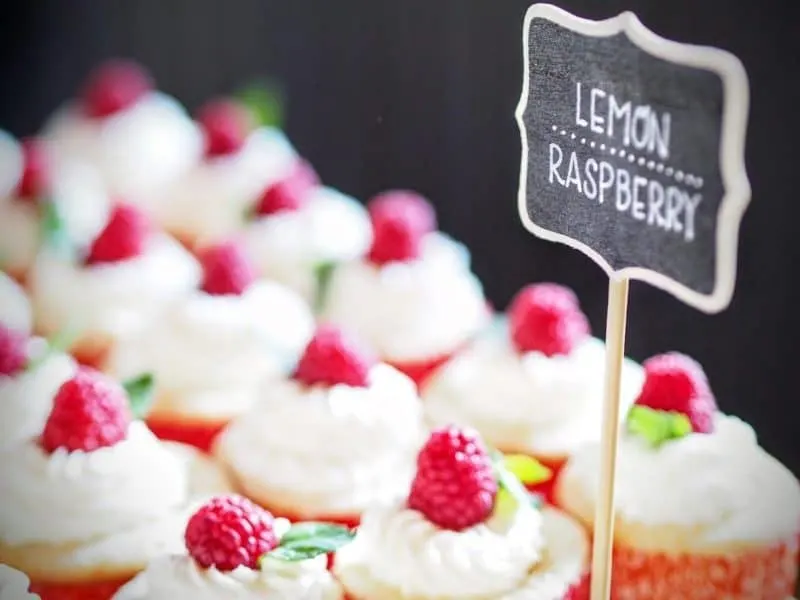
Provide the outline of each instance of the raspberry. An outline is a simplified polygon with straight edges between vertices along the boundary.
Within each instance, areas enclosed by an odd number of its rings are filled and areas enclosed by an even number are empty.
[[[153,88],[153,83],[148,73],[138,64],[128,61],[114,60],[105,64],[91,74],[83,92],[83,104],[85,113],[89,116],[95,118],[104,118],[124,110],[134,104]]]
[[[569,354],[576,345],[589,336],[590,328],[588,320],[581,310],[576,296],[570,289],[557,284],[547,283],[526,286],[512,300],[509,310],[509,324],[512,340],[518,352],[523,353],[535,351],[551,356]]]
[[[298,210],[305,204],[310,192],[319,182],[312,168],[307,163],[303,162],[289,176],[267,187],[257,203],[255,209],[255,213],[260,216],[268,216],[281,212]]]
[[[217,100],[207,104],[199,111],[197,119],[204,133],[205,139],[205,155],[210,158],[234,154],[242,148],[246,140],[248,132],[251,128],[251,116],[243,106],[233,101],[225,100]]]
[[[380,265],[395,261],[410,261],[419,257],[424,236],[436,229],[436,216],[433,208],[428,201],[418,194],[408,191],[390,191],[378,195],[369,202],[368,210],[373,230],[373,242],[367,257],[373,264]]]
[[[40,442],[45,451],[52,453],[61,447],[69,452],[80,451],[89,452],[100,448],[112,446],[125,439],[132,418],[126,394],[121,385],[96,370],[86,367],[81,367],[74,376],[60,387],[53,400],[53,407],[43,430]]]
[[[22,147],[24,158],[24,170],[16,191],[16,196],[21,199],[30,200],[37,200],[46,192],[49,185],[49,165],[44,145],[38,140],[31,138],[23,140]]]
[[[373,356],[367,352],[354,340],[346,336],[339,328],[329,325],[320,325],[312,339],[308,344],[297,365],[293,378],[307,386],[318,385],[331,386],[341,384],[353,387],[367,387],[370,368],[376,363]]]
[[[117,204],[112,210],[105,227],[95,239],[91,245],[85,260],[87,265],[118,262],[130,259],[143,254],[151,229],[151,224],[146,215],[133,205],[123,204]]]
[[[422,513],[431,522],[445,529],[459,531],[468,528],[485,521],[493,510],[498,489],[491,458],[478,433],[471,429],[449,426],[434,430],[417,458],[417,472],[412,484],[407,506]]]
[[[273,528],[274,524],[273,515],[244,498],[233,495],[215,497],[202,506],[189,520],[185,532],[185,544],[190,556],[203,568],[214,568],[220,571],[232,571],[241,565],[254,570],[259,568],[259,559],[278,546],[278,540]]]
[[[255,269],[240,246],[230,241],[207,247],[200,251],[198,256],[204,272],[202,286],[202,290],[211,295],[241,295],[257,278]]]
[[[715,399],[706,376],[700,364],[688,356],[678,353],[667,353],[649,358],[643,364],[645,371],[645,382],[635,403],[656,410],[683,414],[690,419],[693,430],[698,433],[711,433],[714,429],[714,417],[717,407]]]
[[[22,371],[26,366],[28,361],[27,354],[27,336],[20,332],[4,325],[0,323],[0,375],[13,376]]]

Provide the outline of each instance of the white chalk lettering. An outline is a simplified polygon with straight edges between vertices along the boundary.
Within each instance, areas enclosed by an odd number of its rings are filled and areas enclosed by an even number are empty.
[[[603,126],[605,122],[604,118],[599,113],[599,101],[606,97],[606,92],[597,88],[592,88],[590,95],[590,127],[593,132],[600,134],[604,134],[605,130]]]
[[[695,233],[694,228],[696,209],[703,197],[699,194],[689,195],[684,195],[685,205],[684,209],[685,215],[685,238],[688,242],[694,240]]]
[[[597,184],[595,178],[595,174],[598,170],[598,162],[593,158],[587,158],[585,165],[585,178],[583,190],[584,194],[588,199],[593,200],[597,198]]]
[[[624,169],[617,169],[616,203],[616,209],[621,212],[628,210],[632,201],[630,188],[631,178],[629,173]]]
[[[637,220],[644,220],[646,217],[646,204],[643,197],[644,194],[639,192],[640,188],[646,188],[648,183],[647,179],[636,174],[633,178],[633,197],[631,209],[632,216]]]
[[[648,209],[647,224],[656,226],[664,229],[667,223],[665,215],[663,211],[664,203],[664,187],[658,182],[652,179],[648,185]]]
[[[578,192],[582,192],[582,187],[579,172],[579,165],[577,156],[575,152],[572,152],[570,157],[565,187],[569,188],[571,184],[574,184]]]
[[[631,128],[631,102],[625,102],[620,106],[613,95],[609,95],[608,107],[609,105],[607,124],[607,135],[612,138],[614,137],[614,125],[616,121],[621,121],[622,139],[622,143],[626,146],[630,145]]]
[[[606,196],[605,192],[612,189],[614,181],[614,169],[612,165],[605,161],[601,161],[599,170],[600,174],[599,195],[599,201],[601,205],[604,201]]]
[[[565,183],[558,173],[557,170],[561,163],[563,158],[563,152],[557,144],[551,142],[550,146],[549,177],[549,181],[552,185],[555,177],[561,185],[565,185]],[[557,152],[557,160],[555,157]]]
[[[575,122],[577,126],[582,127],[587,127],[588,123],[585,119],[581,117],[581,84],[579,81],[576,85],[576,120]]]

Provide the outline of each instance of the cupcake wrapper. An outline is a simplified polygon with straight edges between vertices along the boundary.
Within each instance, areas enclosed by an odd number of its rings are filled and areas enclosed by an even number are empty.
[[[798,574],[798,548],[797,537],[791,540],[761,549],[731,556],[673,555],[640,551],[632,548],[617,546],[614,551],[611,600],[785,600],[793,595]]]
[[[185,423],[156,418],[148,417],[146,423],[150,429],[159,439],[178,442],[194,447],[205,453],[209,453],[218,435],[225,427],[224,423],[207,424],[203,423]]]
[[[30,592],[40,595],[41,600],[110,600],[121,586],[127,583],[129,578],[117,580],[109,580],[85,583],[79,583],[69,584],[65,583],[31,582]]]

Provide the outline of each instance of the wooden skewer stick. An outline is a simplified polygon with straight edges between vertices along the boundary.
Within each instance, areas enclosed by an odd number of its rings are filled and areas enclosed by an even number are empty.
[[[592,555],[592,563],[591,600],[606,600],[610,599],[614,524],[615,517],[614,502],[616,463],[620,417],[620,399],[622,368],[624,358],[629,282],[627,278],[616,279],[612,277],[609,283],[609,293],[607,313],[605,382],[601,448],[600,478],[594,525],[594,535]]]

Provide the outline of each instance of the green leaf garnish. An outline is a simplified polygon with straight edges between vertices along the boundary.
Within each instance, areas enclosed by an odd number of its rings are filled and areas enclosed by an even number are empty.
[[[635,405],[629,411],[626,424],[628,431],[643,438],[652,446],[656,448],[668,441],[685,437],[693,431],[690,420],[686,415],[674,412],[662,411],[643,406]]]
[[[515,475],[523,485],[530,486],[537,485],[549,481],[552,477],[552,471],[547,467],[532,457],[520,454],[505,455],[503,461],[505,469]]]
[[[284,118],[284,94],[279,85],[271,81],[261,81],[250,85],[239,91],[235,96],[251,113],[258,126],[281,128],[283,124]]]
[[[290,562],[311,559],[321,555],[334,552],[353,540],[355,535],[354,531],[344,526],[327,523],[318,523],[309,522],[293,525],[281,539],[278,547],[261,557],[261,561],[270,558]]]
[[[506,464],[506,458],[501,452],[493,451],[492,453],[495,476],[498,483],[498,490],[494,510],[496,514],[506,515],[512,513],[522,506],[532,506],[538,509],[541,505],[541,499],[528,491],[515,473],[510,470]],[[518,463],[523,462],[518,459]]]
[[[147,373],[125,381],[122,385],[125,390],[129,400],[129,404],[132,412],[136,418],[141,419],[147,415],[152,405],[155,396],[154,392],[155,382],[154,378],[152,374]]]
[[[46,347],[40,355],[29,360],[26,366],[27,371],[35,370],[55,354],[66,352],[72,345],[78,336],[78,332],[73,328],[67,327],[58,332],[51,338],[46,341]]]
[[[317,265],[314,270],[316,285],[314,303],[314,307],[315,311],[320,311],[323,307],[325,303],[329,286],[335,269],[337,265],[333,262],[324,262]]]
[[[73,247],[70,241],[66,224],[55,203],[51,200],[46,200],[41,202],[42,215],[41,220],[41,231],[44,242],[48,247],[60,253],[69,254],[73,253]]]

